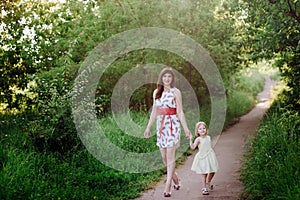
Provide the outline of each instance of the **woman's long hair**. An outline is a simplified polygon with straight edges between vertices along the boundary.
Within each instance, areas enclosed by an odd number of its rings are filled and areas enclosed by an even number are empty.
[[[164,75],[164,74],[168,73],[172,75],[172,81],[170,85],[172,89],[172,87],[174,87],[175,80],[175,76],[173,71],[172,68],[166,67],[168,68],[165,68],[160,72],[157,83],[157,91],[155,97],[155,99],[160,99],[164,90],[164,86],[163,83],[162,78]]]

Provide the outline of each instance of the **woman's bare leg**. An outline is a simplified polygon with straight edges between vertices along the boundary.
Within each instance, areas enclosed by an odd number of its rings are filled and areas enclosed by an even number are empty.
[[[179,185],[179,179],[175,171],[175,169],[172,177],[173,181],[176,185]]]
[[[160,148],[161,156],[162,156],[162,160],[165,166],[167,166],[167,161],[166,156],[167,152],[166,148]]]
[[[173,177],[178,180],[178,179],[175,173],[175,152],[176,148],[175,147],[171,147],[166,149],[166,159],[167,175],[167,179],[165,188],[165,192],[170,192],[171,190],[171,186]]]

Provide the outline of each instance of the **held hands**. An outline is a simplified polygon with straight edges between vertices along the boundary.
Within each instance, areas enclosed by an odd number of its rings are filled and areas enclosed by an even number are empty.
[[[190,139],[192,136],[191,132],[187,129],[186,131],[185,129],[185,132],[187,139]]]

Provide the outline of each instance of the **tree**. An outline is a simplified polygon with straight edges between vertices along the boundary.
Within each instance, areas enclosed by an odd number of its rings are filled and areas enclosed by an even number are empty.
[[[53,49],[54,40],[56,33],[52,31],[52,27],[55,22],[55,19],[50,11],[50,7],[54,4],[47,4],[31,0],[25,1],[14,0],[14,1],[0,1],[1,17],[1,26],[0,31],[1,37],[0,58],[1,72],[0,83],[2,87],[0,98],[0,102],[8,104],[7,108],[15,108],[20,109],[21,105],[29,103],[31,99],[23,92],[28,86],[31,76],[40,70],[52,68],[53,64],[51,61],[57,58]]]
[[[275,65],[279,68],[286,83],[289,88],[286,92],[288,97],[288,102],[294,109],[299,110],[300,108],[300,100],[299,102],[300,90],[299,86],[300,84],[300,33],[299,35],[300,27],[300,12],[299,1],[283,0],[278,1],[274,0],[265,1],[255,0],[243,0],[244,3],[240,8],[243,12],[247,26],[248,26],[246,47],[250,60],[256,61],[260,59],[275,59]]]

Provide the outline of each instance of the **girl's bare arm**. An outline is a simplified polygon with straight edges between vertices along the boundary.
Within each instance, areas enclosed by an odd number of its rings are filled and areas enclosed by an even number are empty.
[[[192,137],[190,137],[190,148],[194,150],[199,144],[200,142],[199,137],[196,138],[193,144],[192,139]]]

